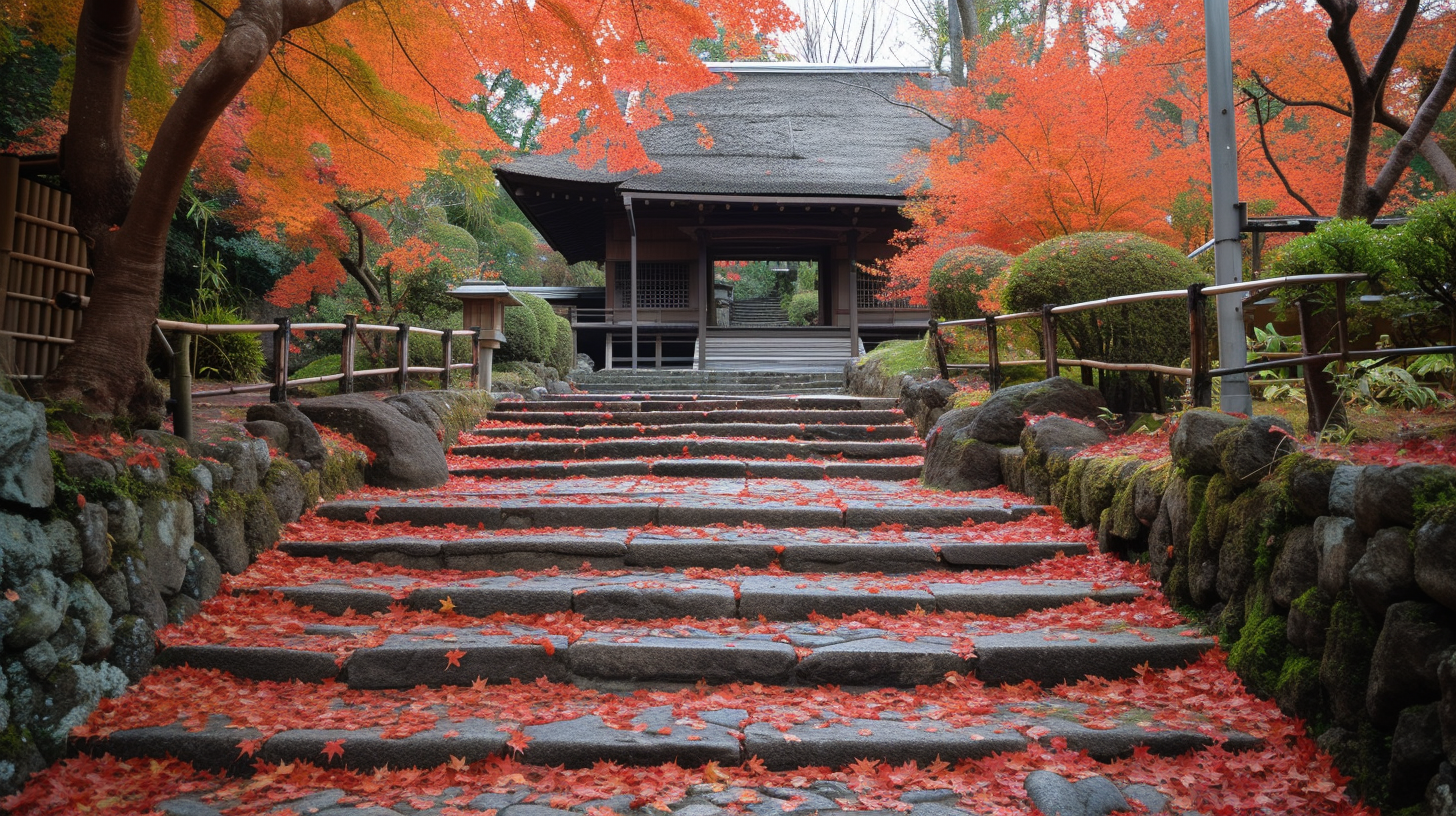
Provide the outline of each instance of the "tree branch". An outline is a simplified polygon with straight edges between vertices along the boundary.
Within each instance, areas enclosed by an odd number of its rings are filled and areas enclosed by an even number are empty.
[[[1438,178],[1450,190],[1456,190],[1456,165],[1429,133],[1420,144],[1418,151],[1427,161]],[[1381,107],[1376,111],[1375,122],[1384,126],[1402,136],[1409,130],[1409,123]]]
[[[1243,92],[1252,102],[1258,127],[1258,132],[1262,151],[1269,165],[1284,187],[1287,193],[1306,209],[1311,215],[1318,216],[1319,214],[1305,198],[1295,191],[1270,150],[1266,133],[1266,119],[1261,100],[1245,88]]]
[[[1348,118],[1351,114],[1350,109],[1340,107],[1332,103],[1316,100],[1294,100],[1282,96],[1269,87],[1262,77],[1255,75],[1253,78],[1255,82],[1268,97],[1287,107],[1315,107],[1325,109]]]
[[[74,221],[80,233],[93,243],[114,225],[125,221],[137,182],[137,174],[128,155],[123,125],[128,67],[142,27],[136,0],[85,0],[77,31],[74,80],[69,109],[69,126],[61,148],[62,174],[75,195]]]
[[[1408,129],[1391,153],[1366,195],[1370,203],[1375,205],[1371,212],[1376,212],[1386,201],[1408,165],[1411,157],[1433,129],[1437,119],[1456,91],[1456,48],[1453,47],[1437,80],[1429,94],[1420,106]]]
[[[946,123],[929,112],[917,106],[894,99],[872,88],[841,80],[833,79],[836,83],[868,92],[874,94],[889,104],[915,111],[923,115],[936,124],[952,132],[957,131],[954,127]]]
[[[1420,0],[1406,0],[1399,15],[1369,72],[1368,80],[1370,92],[1378,95],[1383,93],[1383,89],[1420,7]]]
[[[1353,94],[1369,94],[1366,82],[1368,75],[1359,54],[1358,47],[1351,33],[1351,21],[1359,6],[1351,0],[1317,0],[1318,4],[1330,15],[1331,23],[1327,31],[1327,35],[1345,72]],[[1359,107],[1360,99],[1351,100],[1355,107]]]

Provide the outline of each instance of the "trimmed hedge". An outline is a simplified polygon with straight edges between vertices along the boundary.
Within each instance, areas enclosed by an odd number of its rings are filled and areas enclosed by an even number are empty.
[[[1007,267],[1012,263],[1012,256],[992,248],[977,246],[968,246],[949,250],[933,264],[929,279],[928,300],[932,315],[941,320],[975,319],[986,316],[987,312],[980,306],[983,296],[994,293],[995,288],[1002,284]]]

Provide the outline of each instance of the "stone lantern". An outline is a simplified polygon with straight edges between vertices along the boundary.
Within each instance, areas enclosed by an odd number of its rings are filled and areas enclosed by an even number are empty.
[[[491,372],[494,350],[506,342],[503,317],[505,307],[519,307],[524,305],[509,290],[505,284],[499,281],[474,280],[465,282],[448,293],[463,302],[464,312],[463,325],[472,331],[478,331],[474,353],[477,387],[488,392],[491,387]]]

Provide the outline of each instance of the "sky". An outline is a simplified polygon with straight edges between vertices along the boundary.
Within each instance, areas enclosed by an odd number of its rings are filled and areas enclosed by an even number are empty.
[[[822,62],[873,62],[883,64],[925,66],[930,64],[929,47],[916,29],[914,9],[928,5],[931,0],[784,0],[813,30],[817,20],[819,32],[827,31],[834,22],[843,35],[836,40],[824,34],[817,38],[818,46],[805,42],[805,32],[792,33],[781,38],[783,49],[795,53],[818,54]],[[875,48],[870,48],[870,31],[865,22],[873,23]]]

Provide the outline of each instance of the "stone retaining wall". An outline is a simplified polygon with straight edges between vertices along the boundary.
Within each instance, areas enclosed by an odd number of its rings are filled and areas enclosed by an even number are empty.
[[[1076,457],[1084,448],[1108,437],[1091,422],[1050,415],[1024,426],[1018,446],[1001,445],[989,459],[985,443],[960,434],[984,408],[948,412],[931,432],[926,473],[958,473],[954,463],[976,463],[1008,487],[1059,507],[1070,524],[1096,526],[1102,549],[1146,560],[1171,602],[1219,636],[1233,667],[1251,690],[1276,701],[1286,713],[1301,718],[1351,781],[1351,792],[1396,812],[1456,814],[1456,566],[1456,468],[1421,465],[1356,467],[1297,453],[1282,421],[1266,417],[1244,420],[1204,409],[1185,412],[1171,438],[1169,456],[1153,461],[1108,455]]]
[[[144,431],[131,440],[78,441],[59,436],[53,450],[42,405],[0,392],[0,682],[0,795],[15,792],[28,776],[64,755],[69,730],[85,721],[102,698],[119,694],[150,671],[156,651],[155,631],[192,615],[218,591],[223,573],[238,573],[277,542],[282,524],[294,521],[315,502],[364,485],[373,457],[361,446],[326,441],[297,408],[284,404],[254,407],[245,426],[212,425],[205,436],[211,441],[191,443],[169,434]],[[391,399],[408,428],[443,446],[488,408],[489,397],[454,392],[446,397],[419,393]]]

